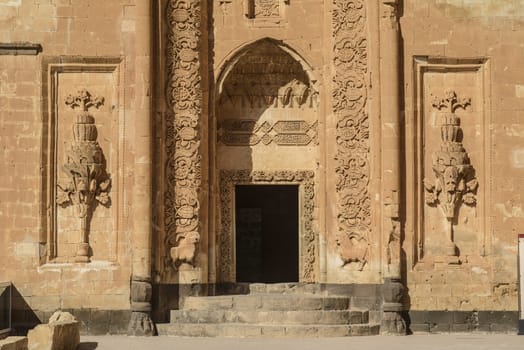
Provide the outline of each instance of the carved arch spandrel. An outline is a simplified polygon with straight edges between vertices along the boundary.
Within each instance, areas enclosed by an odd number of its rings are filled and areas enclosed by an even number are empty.
[[[236,282],[235,258],[233,249],[235,240],[234,233],[234,205],[235,185],[258,184],[294,184],[299,185],[300,209],[299,220],[301,224],[299,231],[299,245],[300,249],[299,276],[300,282],[316,282],[317,276],[318,235],[315,231],[313,225],[313,213],[315,206],[315,183],[313,171],[260,171],[238,170],[221,170],[220,175],[220,230],[217,238],[218,252],[218,277],[220,282]]]

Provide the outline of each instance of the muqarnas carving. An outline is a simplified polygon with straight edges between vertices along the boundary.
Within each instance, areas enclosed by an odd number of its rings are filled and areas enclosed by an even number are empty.
[[[106,170],[106,163],[103,151],[97,141],[98,132],[95,123],[95,118],[89,112],[90,108],[99,108],[104,102],[104,98],[93,96],[86,90],[81,90],[75,95],[69,95],[64,102],[73,109],[80,108],[81,112],[77,116],[73,128],[73,141],[67,153],[67,160],[62,169],[69,179],[69,183],[64,186],[58,185],[56,204],[63,206],[74,205],[76,214],[80,220],[81,232],[81,241],[78,246],[75,259],[76,262],[89,262],[89,231],[90,221],[98,202],[106,207],[110,205],[109,191],[111,182],[110,177]]]
[[[476,192],[479,184],[475,176],[475,172],[462,143],[462,131],[460,127],[460,119],[454,112],[459,108],[465,108],[472,103],[469,98],[459,99],[455,91],[447,91],[444,98],[434,100],[432,106],[438,110],[447,108],[448,112],[441,116],[441,140],[440,149],[434,152],[432,168],[435,176],[434,180],[423,179],[426,192],[426,204],[433,206],[439,206],[448,222],[445,233],[448,238],[446,246],[447,256],[458,256],[457,248],[454,242],[453,228],[461,203],[472,206],[476,204]]]

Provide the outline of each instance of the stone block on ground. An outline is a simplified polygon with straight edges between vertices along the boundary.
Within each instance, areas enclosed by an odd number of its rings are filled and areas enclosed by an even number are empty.
[[[0,340],[0,350],[27,350],[28,348],[28,341],[27,337],[17,336],[13,336]]]
[[[74,316],[67,312],[56,311],[51,317],[48,324],[39,325],[29,331],[28,336],[29,350],[75,350],[80,342],[79,323]]]

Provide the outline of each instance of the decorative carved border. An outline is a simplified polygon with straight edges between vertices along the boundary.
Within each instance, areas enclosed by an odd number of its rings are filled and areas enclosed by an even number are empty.
[[[118,98],[118,105],[119,114],[117,135],[113,135],[114,140],[118,140],[117,164],[114,169],[124,169],[124,158],[122,150],[124,149],[124,136],[125,122],[123,110],[123,96],[124,78],[121,66],[123,60],[119,57],[84,57],[62,56],[44,56],[42,63],[42,106],[43,115],[42,160],[45,171],[42,184],[43,222],[40,238],[40,242],[46,245],[46,255],[42,257],[41,264],[50,263],[57,257],[57,224],[56,219],[57,205],[56,201],[57,195],[57,174],[59,165],[56,158],[57,136],[58,104],[64,101],[58,101],[58,82],[60,74],[77,73],[100,73],[117,74],[118,84],[115,88],[115,94]],[[120,230],[122,214],[119,209],[127,210],[122,195],[125,178],[118,176],[118,178],[113,177],[112,192],[119,194],[112,207],[115,224],[114,229],[118,234]],[[118,260],[117,243],[111,261]],[[119,239],[117,235],[115,240]]]
[[[315,266],[317,251],[317,236],[313,230],[314,192],[314,171],[259,171],[239,170],[220,170],[220,190],[221,224],[219,242],[219,278],[221,282],[236,282],[236,270],[234,250],[235,243],[234,222],[234,203],[235,185],[246,184],[299,184],[300,222],[299,238],[300,256],[299,270],[300,274],[300,282],[316,282]]]
[[[318,146],[318,122],[316,121],[311,123],[303,120],[285,120],[277,121],[272,124],[267,121],[260,123],[253,119],[225,119],[219,125],[218,136],[218,140],[225,145],[230,146],[252,146],[260,144],[267,145],[273,143],[280,146],[306,146],[312,143]]]
[[[202,94],[199,52],[200,48],[201,28],[201,2],[197,0],[169,0],[167,4],[167,68],[168,76],[166,98],[170,110],[166,115],[166,162],[165,167],[167,188],[165,195],[165,219],[166,235],[165,242],[173,263],[175,267],[181,263],[194,264],[194,248],[191,256],[181,257],[177,252],[177,247],[183,246],[196,245],[199,239],[200,227],[200,206],[199,195],[201,183],[201,157],[200,150],[201,136],[199,127],[202,111]]]
[[[333,102],[333,111],[336,117],[336,137],[337,147],[335,159],[336,163],[336,187],[338,211],[338,239],[345,239],[349,238],[355,242],[367,242],[371,229],[371,215],[369,186],[370,168],[369,151],[370,147],[369,136],[369,122],[366,110],[367,94],[367,85],[366,81],[367,69],[366,4],[365,0],[333,0],[333,18],[334,64],[335,70],[333,79],[334,87],[332,92]]]
[[[408,138],[415,141],[411,144],[407,144],[407,154],[414,154],[413,171],[415,183],[412,188],[413,202],[417,214],[413,215],[413,223],[414,233],[412,247],[412,269],[424,257],[424,221],[425,191],[422,177],[424,164],[424,119],[424,103],[430,103],[424,95],[424,74],[435,72],[461,73],[476,72],[482,76],[482,86],[478,87],[483,101],[483,110],[478,116],[482,118],[484,140],[482,153],[484,154],[483,167],[475,165],[477,176],[484,180],[482,186],[484,187],[483,196],[478,197],[477,209],[479,218],[484,218],[479,221],[482,226],[480,230],[481,237],[478,241],[482,247],[479,256],[489,255],[491,224],[491,219],[488,211],[491,195],[492,182],[491,169],[491,163],[490,126],[491,120],[489,112],[491,108],[489,92],[490,84],[490,71],[489,58],[456,58],[415,56],[413,61],[414,83],[414,128]],[[455,88],[450,85],[450,89]]]

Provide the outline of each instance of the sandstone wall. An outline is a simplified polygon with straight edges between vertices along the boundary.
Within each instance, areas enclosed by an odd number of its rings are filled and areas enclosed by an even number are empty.
[[[407,201],[406,206],[406,237],[404,245],[407,261],[407,283],[411,310],[517,310],[517,235],[524,225],[523,204],[523,148],[524,126],[522,115],[524,104],[522,85],[524,74],[519,61],[523,53],[521,44],[524,33],[523,11],[518,1],[432,1],[405,0],[401,25],[403,42],[406,124],[405,148]],[[473,170],[467,180],[477,179],[479,188],[475,191],[476,203],[462,203],[458,205],[452,222],[453,239],[457,249],[454,259],[442,256],[450,239],[441,240],[449,231],[449,220],[445,220],[441,205],[428,204],[427,195],[434,195],[423,183],[423,178],[433,181],[432,163],[441,142],[439,118],[444,110],[432,106],[435,97],[441,97],[446,90],[455,91],[460,98],[471,99],[465,108],[457,107],[455,114],[460,118],[461,141]],[[466,185],[464,194],[470,190]]]
[[[17,292],[13,309],[33,309],[41,319],[49,312],[59,309],[125,310],[129,310],[129,283],[131,271],[131,245],[130,238],[133,210],[132,195],[134,152],[134,119],[150,117],[140,111],[148,95],[150,38],[140,34],[151,25],[147,1],[85,1],[67,0],[45,1],[16,0],[1,2],[0,7],[0,43],[27,42],[41,44],[42,52],[36,55],[0,55],[0,141],[2,170],[0,174],[0,279],[13,282]],[[83,89],[104,98],[104,103],[99,109],[90,108],[98,133],[98,142],[105,156],[105,168],[111,180],[108,205],[97,205],[90,221],[90,263],[74,263],[77,244],[81,239],[79,232],[81,222],[74,212],[74,205],[57,206],[54,202],[57,184],[64,186],[69,180],[61,168],[66,163],[73,136],[72,128],[79,109],[72,110],[64,103],[67,96]]]

